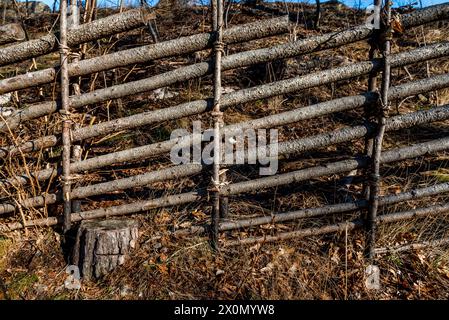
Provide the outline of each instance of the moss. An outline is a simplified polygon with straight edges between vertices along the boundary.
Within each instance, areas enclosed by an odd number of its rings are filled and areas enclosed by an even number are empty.
[[[403,262],[400,256],[394,253],[389,256],[388,255],[388,260],[392,263],[397,267],[399,267],[403,266]]]
[[[8,290],[12,299],[17,299],[23,297],[24,294],[30,289],[31,289],[34,284],[40,280],[36,274],[21,273],[14,277],[11,282],[8,286]]]

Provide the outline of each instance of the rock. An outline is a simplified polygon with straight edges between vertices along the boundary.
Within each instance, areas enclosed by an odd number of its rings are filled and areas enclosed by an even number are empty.
[[[150,98],[154,100],[158,100],[169,99],[179,95],[179,93],[170,91],[167,87],[163,88],[160,88],[153,91],[150,97]]]
[[[126,285],[123,285],[120,289],[120,295],[121,297],[125,297],[131,295],[132,293],[132,292],[131,288]]]
[[[50,13],[51,11],[50,7],[44,3],[40,1],[30,1],[26,2],[18,2],[18,7],[21,9],[26,9],[28,14],[29,14]]]
[[[10,117],[12,115],[16,112],[16,109],[13,107],[4,106],[0,106],[0,116],[4,118]]]
[[[11,93],[5,93],[7,94],[0,95],[0,106],[2,106],[9,103],[11,101],[12,95]]]
[[[337,0],[328,0],[330,1],[323,2],[321,3],[321,7],[333,10],[343,10],[348,8],[345,4]]]
[[[133,220],[105,220],[101,221],[83,221],[79,227],[73,252],[72,263],[78,266],[83,279],[90,280],[97,279],[109,273],[118,266],[123,264],[128,256],[131,249],[136,247],[138,235],[138,223]]]
[[[7,24],[0,26],[0,45],[11,43],[13,42],[25,40],[26,37],[25,32],[22,27],[21,24],[17,23],[10,23],[12,24]]]

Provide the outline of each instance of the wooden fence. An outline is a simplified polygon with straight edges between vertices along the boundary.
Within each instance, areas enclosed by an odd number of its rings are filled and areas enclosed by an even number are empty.
[[[449,42],[442,42],[395,54],[390,53],[388,36],[380,40],[379,33],[365,25],[259,49],[222,56],[223,45],[243,42],[286,33],[292,28],[288,17],[274,18],[223,29],[221,1],[214,2],[213,31],[130,49],[69,63],[70,49],[80,44],[144,26],[154,16],[146,9],[134,9],[72,28],[67,30],[67,6],[64,0],[61,7],[61,33],[0,48],[0,67],[33,58],[59,50],[61,59],[60,67],[40,70],[0,80],[0,95],[60,80],[61,100],[29,105],[2,119],[0,130],[5,135],[12,134],[22,123],[59,112],[63,120],[62,133],[39,137],[31,141],[3,146],[0,150],[0,158],[6,159],[56,146],[63,146],[61,164],[34,172],[25,172],[2,179],[0,185],[3,191],[32,183],[50,181],[56,177],[61,179],[61,188],[53,192],[45,192],[33,198],[15,200],[7,199],[0,203],[0,214],[4,215],[22,210],[64,202],[64,215],[0,224],[0,232],[7,232],[33,226],[49,226],[63,224],[66,231],[72,222],[144,212],[151,209],[184,204],[211,199],[213,207],[210,226],[200,225],[174,232],[180,234],[210,232],[214,246],[218,248],[218,233],[234,229],[306,218],[327,216],[345,212],[369,210],[368,217],[323,227],[302,229],[273,236],[247,238],[225,242],[226,246],[263,242],[330,233],[368,226],[370,258],[374,255],[376,225],[449,212],[449,205],[441,205],[384,215],[377,215],[377,207],[449,192],[449,182],[388,196],[379,196],[379,165],[413,158],[449,149],[449,137],[385,151],[381,149],[383,131],[392,131],[449,119],[449,104],[388,118],[385,111],[392,101],[431,91],[449,87],[449,73],[393,86],[389,84],[390,69],[449,55]],[[167,154],[178,141],[168,140],[81,160],[73,156],[73,145],[89,139],[125,130],[199,114],[208,114],[214,122],[214,130],[219,135],[229,134],[245,128],[272,128],[308,120],[329,114],[363,108],[377,110],[376,120],[359,125],[298,139],[280,142],[278,148],[280,156],[299,153],[365,137],[369,146],[365,155],[286,173],[235,183],[223,183],[219,161],[214,163],[213,178],[210,187],[172,195],[86,211],[72,211],[72,201],[119,190],[144,186],[151,183],[187,177],[205,171],[205,166],[201,164],[184,164],[102,183],[72,188],[73,177],[118,163],[143,160],[159,155]],[[285,185],[328,175],[339,174],[366,167],[368,185],[361,200],[240,220],[220,219],[220,213],[225,216],[225,201],[230,196]],[[362,40],[380,41],[384,57],[346,65],[240,90],[221,95],[221,71],[229,70],[339,47]],[[83,127],[74,127],[70,116],[82,107],[146,92],[210,74],[214,76],[214,97],[141,113]],[[370,91],[231,125],[223,125],[222,117],[227,108],[248,102],[294,92],[364,75],[370,75]],[[212,59],[141,79],[86,93],[69,96],[70,77],[83,76],[112,69],[198,51],[211,47],[215,53]],[[442,4],[399,16],[404,30],[428,23],[449,18],[449,4]],[[382,71],[382,85],[377,91],[373,79]],[[388,35],[390,24],[380,29]]]

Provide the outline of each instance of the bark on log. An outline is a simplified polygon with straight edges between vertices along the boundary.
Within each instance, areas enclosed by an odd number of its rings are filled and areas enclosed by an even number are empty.
[[[416,218],[424,217],[430,215],[440,214],[444,213],[449,212],[449,204],[445,204],[437,205],[425,208],[419,208],[407,211],[397,213],[381,215],[376,218],[377,223],[391,223],[406,220],[410,220]]]
[[[377,95],[373,93],[366,93],[362,95],[337,99],[277,114],[224,127],[225,134],[231,134],[239,129],[251,128],[255,129],[262,128],[270,128],[313,118],[322,115],[349,110],[364,106],[368,106],[377,100]],[[170,140],[107,154],[71,164],[70,171],[75,172],[83,172],[126,161],[138,161],[169,152],[177,142]],[[297,145],[293,148],[296,152],[308,150],[307,146],[318,148],[333,143],[337,143],[351,140],[372,132],[372,127],[368,125],[338,130],[331,134],[319,135],[284,143],[282,147],[287,153],[290,145]],[[442,88],[449,86],[449,74],[445,74],[404,84],[390,89],[390,99],[402,99],[408,96]],[[435,109],[392,118],[389,130],[396,130],[410,126],[444,119],[446,109],[443,105],[442,109]],[[58,140],[54,135],[26,143],[19,148],[11,147],[0,151],[0,157],[13,156],[20,152],[30,152],[56,145]],[[4,188],[14,185],[23,185],[29,183],[30,179],[27,175],[19,175],[0,182]],[[33,173],[33,179],[40,181],[47,180],[58,173],[54,167]],[[312,144],[306,141],[313,140]]]
[[[449,238],[444,238],[442,239],[435,240],[429,241],[424,241],[420,243],[413,243],[406,245],[400,245],[393,247],[376,248],[375,253],[379,255],[382,254],[389,254],[396,253],[413,250],[420,250],[424,249],[428,247],[434,247],[441,246],[449,244]]]
[[[142,187],[152,183],[170,179],[175,179],[190,176],[193,174],[202,172],[203,167],[199,164],[186,164],[147,173],[107,182],[82,187],[74,188],[70,194],[70,199],[82,199],[87,197],[130,188],[135,187]],[[63,200],[62,193],[46,193],[42,195],[26,199],[21,202],[21,206],[25,208],[37,207],[41,207],[46,205],[50,205]],[[16,207],[14,204],[2,203],[0,206],[0,214],[11,212],[15,211]]]
[[[427,8],[418,10],[413,12],[413,13],[401,16],[401,21],[404,28],[410,28],[411,26],[415,26],[434,21],[443,20],[448,19],[449,13],[449,3],[444,3],[444,4],[432,6]]]
[[[221,105],[223,109],[239,104],[297,91],[342,80],[349,79],[366,74],[375,70],[380,70],[382,63],[379,59],[372,61],[367,61],[279,81],[246,89],[239,90],[223,96]],[[199,100],[167,108],[135,115],[106,122],[74,131],[73,136],[74,141],[82,140],[114,132],[118,130],[128,129],[163,121],[185,117],[211,110],[213,102],[209,100]],[[72,96],[70,100],[71,107],[76,108],[95,103],[106,101],[115,98],[120,98],[133,94],[145,92],[165,86],[167,82],[166,73],[152,77],[95,91],[79,96]],[[449,55],[449,43],[441,43],[400,53],[391,56],[391,66],[396,67]],[[0,132],[15,128],[22,122],[43,116],[56,111],[58,107],[53,101],[40,104],[32,105],[25,109],[20,110],[15,114],[8,118],[5,123],[0,124]],[[180,68],[171,73],[182,72],[184,68]],[[210,68],[209,63],[203,63],[205,67]],[[193,75],[187,72],[187,78]],[[197,65],[184,67],[188,69]]]
[[[282,222],[286,222],[294,220],[326,216],[358,210],[368,206],[368,200],[362,198],[362,200],[319,207],[303,209],[295,211],[274,214],[270,216],[262,216],[246,219],[222,222],[219,226],[219,231],[227,231],[241,228],[252,227],[267,224],[272,224]],[[394,204],[405,201],[414,200],[449,192],[449,183],[443,183],[429,187],[419,188],[393,195],[383,196],[379,198],[379,205],[384,206]],[[181,229],[174,232],[174,235],[182,235],[195,234],[207,232],[207,228],[200,226],[194,226],[188,229]]]
[[[81,76],[125,66],[146,62],[157,59],[170,57],[176,55],[189,53],[205,49],[211,47],[213,43],[213,33],[203,33],[195,35],[130,49],[117,52],[102,56],[80,61],[79,63],[73,63],[69,65],[69,75],[72,77],[77,76]],[[282,17],[240,25],[226,30],[223,35],[224,42],[229,44],[247,41],[288,32],[289,23],[287,17]],[[58,71],[57,68],[49,68],[21,75],[2,80],[0,80],[0,94],[15,91],[29,87],[53,82]]]
[[[76,188],[70,194],[70,199],[79,199],[134,187],[141,187],[154,182],[189,176],[201,172],[204,167],[200,164],[186,164],[130,177],[102,183]],[[289,141],[282,142],[278,144],[278,155],[285,155],[297,153],[332,145],[338,143],[349,141],[375,132],[376,127],[372,125],[366,124],[361,126],[344,128],[323,134]],[[435,109],[420,111],[394,117],[388,120],[386,127],[387,131],[400,129],[437,121],[441,121],[449,119],[449,104]],[[21,206],[25,208],[36,207],[52,204],[62,200],[62,193],[55,194],[46,194],[26,199],[21,202]],[[0,214],[15,211],[16,206],[12,204],[0,204]],[[14,180],[5,182],[1,182],[5,187]],[[76,163],[72,163],[70,169],[73,171],[72,167],[77,168]],[[315,175],[316,173],[312,171],[308,174]]]
[[[267,216],[224,222],[220,224],[219,230],[224,231],[266,224],[291,221],[293,220],[300,219],[310,218],[352,211],[367,207],[369,202],[365,199],[363,199],[358,201],[332,205],[321,207],[305,209],[289,212],[276,214],[272,216]],[[406,201],[419,199],[443,193],[449,192],[449,183],[443,183],[429,187],[416,189],[395,195],[383,196],[379,198],[379,205],[384,206]]]
[[[363,156],[304,169],[277,175],[231,184],[222,188],[222,195],[227,196],[250,192],[256,190],[274,187],[303,181],[322,176],[347,172],[356,169],[365,168],[369,163],[369,157]],[[72,213],[72,221],[78,221],[84,218],[91,219],[100,217],[121,215],[145,211],[154,208],[163,207],[187,203],[196,201],[200,201],[207,191],[202,189],[196,191],[149,200],[139,201],[129,204],[83,212],[78,215]],[[406,147],[394,149],[382,153],[381,163],[389,163],[395,161],[399,161],[449,149],[449,138],[442,138]],[[47,194],[42,196],[27,199],[21,202],[21,207],[35,207],[35,200],[41,205],[45,205],[45,201],[57,201],[57,194]],[[188,170],[186,165],[181,165],[174,168],[176,168],[187,175],[202,172],[198,167],[193,166]],[[2,213],[15,211],[16,205],[2,203],[0,208]]]
[[[25,32],[22,27],[21,24],[17,23],[11,23],[13,24],[8,24],[0,26],[0,45],[2,45],[14,42],[21,41],[25,40]]]
[[[367,123],[359,126],[349,127],[345,127],[340,129],[317,135],[279,143],[278,150],[279,154],[287,154],[307,151],[329,146],[363,137],[367,135],[372,136],[376,131],[376,125]],[[438,107],[428,110],[424,110],[410,113],[389,118],[386,122],[386,131],[393,131],[438,121],[443,121],[449,119],[449,105],[443,105],[445,106]]]
[[[249,237],[241,240],[229,241],[224,244],[225,247],[240,245],[249,245],[257,243],[262,243],[306,237],[346,231],[353,230],[364,226],[364,222],[360,218],[352,221],[335,224],[317,228],[310,228],[289,232],[281,233],[275,236],[257,237]],[[439,214],[444,214],[449,212],[449,205],[438,205],[392,214],[388,214],[377,217],[377,223],[381,224],[407,220]]]
[[[105,220],[101,221],[84,221],[80,224],[77,235],[74,250],[72,264],[77,265],[80,270],[82,278],[86,280],[92,280],[97,279],[109,273],[117,267],[123,264],[129,255],[130,251],[136,247],[138,236],[138,225],[137,221],[131,220]]]
[[[346,230],[348,231],[363,227],[364,223],[360,219],[352,221],[339,223],[322,227],[308,228],[295,231],[281,233],[277,235],[269,235],[262,237],[248,237],[248,238],[224,242],[223,245],[225,247],[230,247],[240,245],[249,245],[258,243],[262,243],[278,241],[287,240],[296,238],[297,239],[308,237],[315,236],[332,233],[342,232]]]
[[[212,44],[212,34],[201,34],[142,47],[122,51],[82,61],[78,64],[69,65],[69,76],[81,76],[138,63],[144,63],[152,60],[204,49]],[[242,58],[246,55],[246,60],[252,60],[256,63],[264,61],[268,58],[272,59],[280,59],[317,51],[333,48],[368,38],[372,33],[372,29],[362,25],[347,30],[325,34],[270,48],[255,50],[239,54]],[[235,27],[225,30],[223,36],[225,43],[231,43],[245,41],[286,32],[288,28],[288,17],[281,17]],[[50,68],[7,79],[0,80],[0,94],[53,82],[57,72],[57,68]],[[421,25],[425,23],[447,18],[449,17],[448,3],[434,8],[427,8],[401,16],[405,28]],[[247,64],[243,63],[234,67],[236,68]]]
[[[265,188],[269,188],[282,185],[286,185],[297,182],[321,176],[347,172],[352,170],[364,168],[369,163],[369,159],[365,156],[326,164],[293,172],[271,176],[233,184],[223,187],[222,195],[235,195]],[[381,163],[389,163],[395,161],[399,161],[424,155],[426,154],[449,149],[449,138],[443,138],[423,143],[417,144],[412,146],[390,150],[382,153]]]
[[[67,38],[67,42],[70,47],[116,34],[134,29],[145,25],[155,15],[143,9],[135,9],[109,16],[105,18],[81,25],[80,27],[72,29]],[[31,40],[23,43],[12,45],[8,47],[0,49],[0,66],[4,66],[10,64],[23,61],[56,51],[58,50],[58,34],[50,34],[37,39]]]
[[[345,203],[315,208],[306,209],[278,214],[272,217],[270,216],[259,217],[248,219],[244,219],[236,221],[222,222],[219,228],[220,231],[224,231],[247,227],[260,225],[277,222],[284,222],[296,219],[313,217],[353,211],[364,207],[368,204],[367,200],[361,200],[355,202]],[[380,205],[388,205],[410,200],[420,199],[429,196],[441,194],[449,191],[449,183],[443,183],[429,187],[416,189],[394,195],[385,196],[380,198]],[[63,222],[59,217],[51,217],[49,218],[31,220],[26,222],[25,227],[54,226]],[[181,235],[202,233],[208,230],[201,226],[194,226],[188,229],[182,229],[174,232],[175,235]],[[0,226],[0,232],[7,232],[22,229],[24,226],[20,223],[14,222],[7,225]],[[86,215],[75,213],[72,221],[82,221],[90,219],[100,218],[105,217],[101,214],[93,215]],[[180,197],[181,202],[186,199],[188,194],[182,194],[179,196],[185,195],[184,198]],[[124,214],[135,213],[140,211],[121,213]]]

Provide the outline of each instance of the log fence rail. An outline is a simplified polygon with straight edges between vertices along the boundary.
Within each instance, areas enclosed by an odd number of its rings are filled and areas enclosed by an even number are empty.
[[[0,223],[0,232],[8,232],[34,226],[52,226],[63,224],[66,232],[71,224],[85,220],[145,212],[156,208],[208,201],[212,188],[203,188],[163,197],[85,211],[72,212],[71,201],[137,187],[142,187],[155,182],[173,180],[206,172],[213,173],[212,185],[214,194],[211,226],[199,225],[174,233],[181,234],[210,232],[215,249],[220,247],[218,232],[315,217],[320,217],[368,210],[370,216],[322,227],[310,228],[262,237],[255,237],[223,242],[224,246],[260,243],[358,229],[370,225],[369,257],[373,259],[376,252],[375,241],[376,225],[449,212],[448,204],[437,205],[385,215],[377,214],[379,207],[449,192],[449,183],[441,183],[433,186],[385,196],[379,194],[380,165],[414,158],[449,150],[449,136],[389,150],[382,149],[383,133],[449,119],[449,104],[386,118],[387,106],[393,101],[449,87],[449,73],[390,86],[390,69],[449,56],[449,42],[441,42],[394,54],[389,53],[391,37],[384,38],[382,59],[371,54],[368,60],[222,94],[221,73],[225,71],[335,48],[366,40],[373,42],[378,35],[368,26],[362,25],[338,32],[328,33],[265,48],[224,55],[223,46],[283,34],[290,30],[288,16],[269,19],[223,29],[222,0],[214,0],[212,31],[125,50],[83,60],[68,61],[68,50],[84,43],[145,26],[155,15],[148,9],[135,9],[126,11],[67,29],[67,2],[62,2],[60,31],[40,38],[11,45],[0,49],[0,66],[5,66],[60,50],[61,56],[60,66],[36,71],[0,80],[0,95],[61,80],[61,99],[25,106],[0,122],[0,134],[7,135],[28,122],[59,111],[64,118],[62,132],[11,145],[5,145],[0,148],[0,158],[4,161],[11,157],[28,154],[31,158],[34,152],[63,145],[61,164],[34,171],[17,173],[0,180],[2,196],[9,190],[37,181],[42,182],[58,177],[62,179],[63,188],[18,201],[4,197],[0,205],[0,219],[19,210],[43,207],[57,203],[64,203],[64,215],[16,222]],[[71,188],[70,178],[72,174],[80,175],[119,163],[140,161],[167,154],[178,141],[167,140],[84,159],[73,157],[72,145],[86,140],[148,125],[195,115],[204,114],[214,119],[215,131],[220,137],[246,128],[261,129],[274,128],[340,112],[362,109],[381,109],[377,124],[370,122],[278,143],[279,157],[296,154],[362,138],[373,139],[372,152],[346,159],[288,172],[241,182],[226,182],[220,171],[226,164],[216,163],[212,171],[203,164],[184,164],[106,182]],[[227,202],[227,197],[287,185],[334,174],[344,174],[355,169],[362,169],[373,180],[369,187],[370,198],[360,194],[360,200],[239,220],[229,220],[220,205],[220,200]],[[72,127],[70,116],[71,112],[86,106],[150,91],[208,75],[214,75],[214,97],[188,102],[174,106],[141,113],[83,127]],[[348,96],[230,125],[222,125],[223,113],[232,106],[350,79],[370,74],[370,91],[353,96]],[[122,67],[195,52],[212,48],[215,54],[208,60],[142,79],[120,84],[86,93],[69,96],[70,79]],[[405,30],[428,23],[449,19],[449,4],[441,4],[402,15],[400,19]],[[382,77],[381,93],[377,93],[373,83],[377,74]],[[387,21],[391,21],[390,2],[386,5]],[[186,146],[199,137],[192,136],[184,142]],[[388,22],[383,31],[390,32]]]

